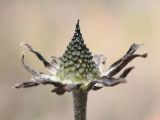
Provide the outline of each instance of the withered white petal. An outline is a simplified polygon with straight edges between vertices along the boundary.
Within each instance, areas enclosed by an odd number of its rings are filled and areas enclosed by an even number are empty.
[[[59,63],[60,63],[58,58],[54,57],[52,57],[52,60],[50,64],[38,51],[36,51],[29,43],[23,42],[19,45],[21,46],[28,49],[29,51],[35,54],[38,58],[44,65],[47,69],[48,71],[55,75],[56,75],[57,72],[59,68]]]
[[[30,67],[25,64],[24,59],[24,53],[22,52],[21,62],[24,68],[30,73],[35,76],[39,76],[40,74],[34,70],[30,68]]]
[[[49,82],[59,82],[58,78],[55,76],[50,76],[46,74],[42,73],[44,74],[41,74],[40,76],[33,78],[36,82],[42,83]]]
[[[103,73],[105,66],[106,61],[106,57],[103,55],[94,55],[93,58],[93,60],[96,64],[99,69],[100,73]]]

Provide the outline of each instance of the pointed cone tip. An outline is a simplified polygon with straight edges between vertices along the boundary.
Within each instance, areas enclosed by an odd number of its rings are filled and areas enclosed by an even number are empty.
[[[76,25],[76,31],[79,32],[80,32],[80,29],[79,20],[78,18]]]
[[[77,23],[78,25],[80,20],[78,18]]]

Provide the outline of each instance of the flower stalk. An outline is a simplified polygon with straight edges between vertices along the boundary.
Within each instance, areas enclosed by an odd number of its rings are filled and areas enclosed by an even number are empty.
[[[74,90],[73,93],[73,100],[74,114],[74,120],[86,120],[87,108],[87,102],[88,92],[80,89],[78,90]]]

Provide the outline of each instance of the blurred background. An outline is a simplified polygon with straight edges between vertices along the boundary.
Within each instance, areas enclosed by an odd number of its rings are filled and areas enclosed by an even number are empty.
[[[24,41],[32,44],[35,49],[39,51],[50,61],[50,56],[61,56],[65,50],[73,35],[77,19],[80,19],[81,29],[85,42],[92,52],[94,54],[104,54],[107,58],[106,67],[124,55],[124,54],[132,43],[144,44],[138,51],[138,53],[148,52],[149,55],[147,59],[137,58],[127,66],[135,65],[136,67],[127,78],[128,82],[129,83],[108,88],[104,88],[95,92],[94,91],[90,92],[88,102],[88,120],[160,120],[160,75],[158,70],[160,69],[160,53],[160,1],[158,0],[80,0],[33,0],[0,0],[0,120],[73,120],[72,99],[71,93],[67,93],[62,96],[58,96],[50,92],[53,86],[42,86],[26,89],[13,90],[11,87],[17,83],[29,80],[31,75],[25,71],[20,62],[21,56],[21,52],[25,51],[25,60],[27,64],[38,71],[47,72],[39,60],[31,53],[24,49],[19,47],[19,43]]]

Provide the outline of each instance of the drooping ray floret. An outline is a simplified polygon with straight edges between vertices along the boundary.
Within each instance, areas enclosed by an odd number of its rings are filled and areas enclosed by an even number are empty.
[[[92,58],[93,58],[92,54],[86,46],[83,39],[80,29],[79,24],[79,19],[78,22],[77,21],[75,32],[73,37],[72,40],[67,47],[67,48],[61,59],[60,68],[58,72],[58,76],[63,80],[64,79],[68,79],[74,81],[78,81],[93,80],[98,78],[100,73],[99,72],[98,68]]]

